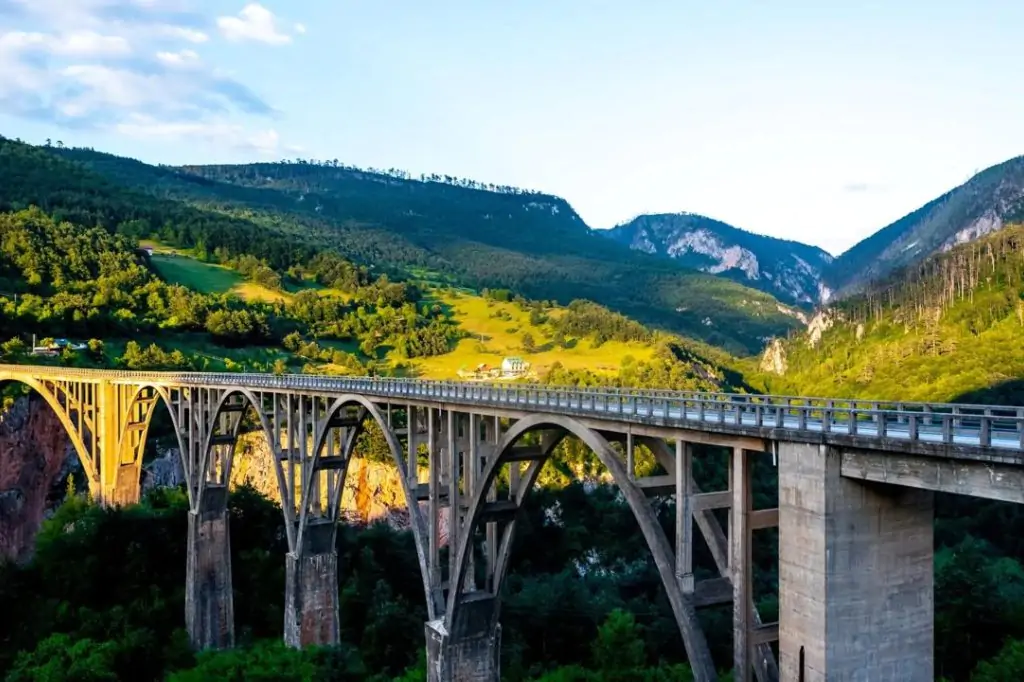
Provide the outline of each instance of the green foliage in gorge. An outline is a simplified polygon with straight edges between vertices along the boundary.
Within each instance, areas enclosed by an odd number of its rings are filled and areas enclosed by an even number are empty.
[[[813,348],[802,335],[793,337],[784,345],[788,367],[783,377],[751,371],[753,384],[770,392],[794,395],[820,395],[901,400],[948,401],[973,391],[975,400],[999,399],[1000,393],[986,395],[985,389],[1024,377],[1024,225],[1006,229],[921,263],[883,288],[839,303],[831,314],[835,325],[823,333],[819,344]],[[1024,404],[1024,392],[1017,392],[1015,402]],[[1011,397],[1002,391],[1003,400]]]

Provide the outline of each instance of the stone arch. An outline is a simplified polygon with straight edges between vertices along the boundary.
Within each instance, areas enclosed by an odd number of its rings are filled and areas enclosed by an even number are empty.
[[[474,530],[482,521],[487,502],[486,495],[503,465],[516,460],[512,457],[515,446],[527,433],[555,429],[563,438],[569,434],[577,437],[592,450],[613,478],[638,522],[655,562],[683,640],[689,662],[697,680],[715,680],[717,675],[704,634],[697,619],[695,606],[692,597],[683,593],[675,576],[673,551],[668,539],[645,495],[627,474],[625,465],[603,436],[568,415],[536,414],[517,421],[502,437],[495,448],[497,455],[488,462],[481,484],[474,494],[462,535],[459,539],[455,573],[450,582],[455,588],[450,591],[444,618],[448,632],[458,630],[469,554],[473,551]],[[492,627],[497,626],[500,608],[500,591],[511,550],[514,531],[514,516],[502,535],[494,570]],[[541,458],[531,464],[518,489],[510,492],[518,510],[532,490],[541,468],[550,455],[552,447],[543,452]]]
[[[89,489],[94,499],[101,499],[102,493],[99,466],[99,462],[94,459],[95,453],[91,452],[85,442],[84,435],[78,431],[67,410],[61,404],[55,390],[51,390],[41,381],[25,375],[15,375],[3,372],[0,376],[0,390],[9,384],[20,384],[27,387],[43,398],[60,422],[68,435],[72,445],[76,452],[88,480]]]
[[[314,437],[313,459],[314,465],[309,468],[312,472],[322,453],[330,430],[330,422],[339,413],[350,406],[357,405],[365,412],[364,417],[368,416],[374,420],[382,431],[398,472],[410,517],[410,522],[417,554],[428,612],[428,618],[432,620],[437,617],[430,590],[426,540],[427,534],[427,525],[416,498],[416,490],[410,486],[410,476],[403,455],[402,445],[378,407],[369,399],[364,396],[355,394],[345,394],[335,399],[327,410],[326,418]],[[341,486],[346,479],[349,463],[354,452],[355,443],[362,428],[363,419],[360,419],[355,431],[351,436],[342,455],[345,459],[341,471]],[[335,502],[340,506],[341,494]],[[305,486],[304,495],[309,488]]]

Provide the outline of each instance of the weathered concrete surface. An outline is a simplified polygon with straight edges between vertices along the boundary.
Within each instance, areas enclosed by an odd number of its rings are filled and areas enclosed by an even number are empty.
[[[930,457],[861,450],[843,449],[841,471],[843,476],[869,481],[894,484],[901,486],[970,496],[1020,504],[1024,504],[1024,469],[1017,465],[966,460],[954,460]]]
[[[800,648],[805,651],[804,681],[839,680],[912,682],[933,680],[933,496],[931,492],[858,482],[841,476],[842,451],[825,445],[781,443],[779,448],[780,592],[780,679],[799,680]]]
[[[186,586],[186,625],[193,647],[197,649],[216,648],[231,648],[234,644],[234,627],[227,490],[226,486],[209,486],[202,496],[198,513],[189,513],[188,524]]]
[[[500,626],[494,622],[495,599],[489,595],[478,593],[460,608],[458,621],[453,626],[452,632],[447,632],[441,619],[426,623],[427,682],[500,682]]]
[[[300,555],[286,554],[285,612],[284,619],[284,641],[288,646],[301,647],[315,645],[337,645],[340,641],[340,628],[338,570],[338,557],[334,547],[334,532],[330,523],[318,523],[307,527]]]

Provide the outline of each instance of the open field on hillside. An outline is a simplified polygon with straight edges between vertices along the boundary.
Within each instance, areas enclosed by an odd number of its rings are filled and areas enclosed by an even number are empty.
[[[152,247],[155,251],[151,257],[152,266],[165,281],[179,284],[203,293],[212,294],[232,293],[247,301],[262,301],[273,302],[286,300],[289,295],[283,292],[275,291],[254,283],[245,281],[240,274],[230,268],[197,260],[186,251],[170,248],[149,240],[141,240],[140,247]]]
[[[482,364],[498,367],[505,357],[518,356],[530,363],[534,374],[540,376],[556,362],[570,369],[581,369],[610,374],[618,372],[624,357],[631,356],[638,360],[648,360],[653,352],[649,346],[611,341],[595,348],[590,340],[567,338],[566,347],[554,346],[550,322],[531,324],[529,311],[514,303],[488,300],[466,289],[432,286],[426,282],[420,282],[427,294],[426,304],[436,303],[449,310],[460,327],[471,336],[461,340],[452,352],[439,356],[409,360],[389,354],[386,358],[394,365],[401,363],[411,367],[412,373],[423,378],[455,379],[460,369],[469,371]],[[154,248],[151,263],[162,278],[204,293],[232,293],[248,301],[280,301],[288,299],[304,287],[292,282],[285,292],[274,291],[245,280],[230,268],[197,260],[189,252],[171,248],[156,242],[142,241],[139,245]],[[279,356],[278,351],[267,350],[255,353],[240,351],[212,354],[208,359],[214,367],[221,365],[226,360],[271,362]],[[357,344],[325,341],[320,344],[359,354]],[[322,295],[348,297],[345,293],[323,288],[310,280],[309,287]],[[523,347],[523,336],[528,333],[534,338],[534,350],[528,353]],[[544,311],[550,321],[564,313],[561,309],[551,308]],[[342,370],[329,365],[325,369],[330,372]],[[181,350],[202,351],[197,346]]]
[[[171,254],[162,254],[154,253],[150,260],[159,275],[168,282],[177,283],[202,293],[215,294],[225,293],[242,284],[243,280],[239,274],[229,269],[200,262],[190,257]]]
[[[431,290],[435,302],[451,308],[455,319],[470,336],[461,340],[454,351],[444,355],[413,360],[413,364],[422,378],[455,379],[459,369],[471,370],[482,363],[497,367],[507,356],[518,356],[531,363],[534,373],[542,374],[557,361],[568,369],[588,369],[595,372],[616,373],[621,365],[623,357],[630,355],[639,360],[649,360],[654,350],[649,346],[611,341],[594,348],[590,340],[568,338],[568,348],[553,347],[550,324],[531,325],[529,313],[514,303],[489,301],[481,297],[453,291],[454,290]],[[523,336],[527,332],[534,338],[536,350],[530,353],[523,350]],[[557,309],[546,309],[546,314],[556,319],[563,311]],[[498,317],[502,313],[510,319]]]

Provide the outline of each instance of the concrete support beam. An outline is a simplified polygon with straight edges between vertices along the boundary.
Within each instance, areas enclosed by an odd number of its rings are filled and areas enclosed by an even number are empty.
[[[780,679],[813,682],[826,680],[856,680],[922,682],[934,680],[933,577],[933,496],[930,492],[859,482],[841,476],[842,451],[832,446],[781,442],[779,450],[780,592]]]
[[[495,598],[487,593],[477,592],[467,596],[460,609],[458,622],[454,623],[451,632],[446,631],[442,619],[426,623],[427,682],[500,682],[500,641],[501,627],[494,622]]]
[[[844,449],[842,455],[841,472],[843,476],[858,479],[934,491],[951,493],[1020,504],[1024,504],[1024,470],[1019,465],[965,460],[955,460],[929,456],[898,454],[862,450]]]
[[[190,512],[188,520],[186,583],[186,627],[194,649],[229,648],[234,645],[234,627],[227,490],[226,486],[208,486],[200,500],[198,513]]]
[[[735,682],[750,682],[752,670],[751,636],[753,596],[752,592],[751,515],[752,499],[750,483],[750,464],[746,452],[740,448],[734,448],[730,464],[730,489],[732,493],[732,503],[730,511],[729,562],[733,593],[733,615],[734,669],[733,674]]]
[[[329,519],[325,522],[311,523],[306,529],[301,550],[298,556],[290,553],[286,555],[285,605],[284,620],[284,640],[286,645],[297,648],[308,646],[337,645],[340,641],[340,625],[338,571],[338,557],[334,547],[334,525]]]

